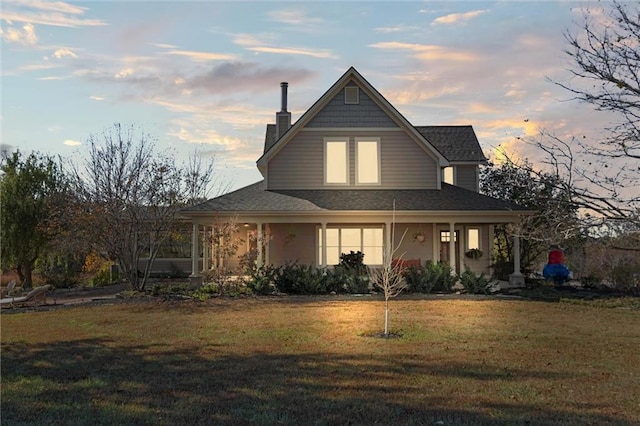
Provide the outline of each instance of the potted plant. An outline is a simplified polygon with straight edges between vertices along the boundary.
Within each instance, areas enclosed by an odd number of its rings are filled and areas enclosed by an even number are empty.
[[[465,252],[465,256],[472,259],[478,259],[483,256],[483,252],[479,249],[477,248],[473,248],[475,249],[471,249]]]

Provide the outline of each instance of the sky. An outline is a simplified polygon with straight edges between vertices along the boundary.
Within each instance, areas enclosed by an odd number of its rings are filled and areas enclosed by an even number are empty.
[[[544,129],[562,137],[590,134],[607,126],[607,116],[571,99],[571,95],[553,81],[572,84],[565,32],[576,32],[586,9],[596,18],[603,4],[578,1],[417,2],[339,1],[326,2],[170,1],[85,1],[3,0],[1,14],[1,150],[37,152],[74,159],[87,154],[87,138],[99,135],[115,123],[132,124],[154,137],[157,150],[169,150],[182,160],[194,153],[215,161],[218,178],[230,190],[261,180],[255,162],[262,153],[266,123],[275,123],[275,114],[280,108],[280,81],[288,82],[288,107],[294,122],[352,65],[414,125],[472,125],[487,156],[493,156],[498,148],[535,162],[536,153],[522,141]]]

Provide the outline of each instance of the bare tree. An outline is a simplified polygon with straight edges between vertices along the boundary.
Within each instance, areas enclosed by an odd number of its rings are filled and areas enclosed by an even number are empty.
[[[186,165],[178,164],[173,156],[168,153],[156,153],[151,137],[132,126],[125,127],[116,124],[99,136],[89,135],[89,156],[80,166],[74,165],[73,170],[79,204],[82,208],[82,215],[78,219],[79,224],[98,252],[118,262],[129,283],[136,289],[144,289],[160,247],[178,227],[180,210],[206,196],[213,172],[213,162],[203,167],[199,159],[193,159]],[[139,270],[142,256],[148,259],[143,270]]]
[[[611,112],[615,118],[614,124],[605,129],[606,136],[599,140],[594,141],[586,137],[574,136],[569,142],[543,131],[540,138],[531,142],[545,153],[547,165],[562,177],[565,185],[572,188],[573,199],[591,224],[640,229],[640,110],[640,7],[638,3],[613,1],[605,4],[612,6],[604,15],[586,10],[576,33],[567,32],[565,36],[569,46],[566,52],[573,64],[569,70],[573,78],[570,83],[554,82],[573,94],[577,100],[593,105],[598,110]]]
[[[399,242],[395,246],[395,202],[394,200],[391,227],[391,239],[385,246],[383,253],[383,262],[382,267],[372,268],[368,268],[369,279],[373,285],[382,288],[385,302],[384,333],[385,338],[389,336],[389,303],[390,299],[399,295],[407,287],[403,275],[405,268],[403,260],[404,253],[398,254],[398,251],[408,230],[405,230]]]

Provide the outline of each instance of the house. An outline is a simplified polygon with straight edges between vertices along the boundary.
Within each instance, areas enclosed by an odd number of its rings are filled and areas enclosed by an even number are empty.
[[[239,249],[239,256],[254,250],[257,265],[293,262],[329,267],[338,263],[340,254],[351,251],[363,251],[366,265],[381,265],[384,247],[393,239],[406,259],[447,262],[458,271],[466,265],[476,272],[489,272],[494,224],[518,222],[519,215],[529,213],[519,206],[479,194],[479,166],[486,161],[472,126],[414,126],[352,66],[294,123],[287,109],[287,83],[281,83],[281,111],[276,113],[275,124],[267,124],[263,155],[256,161],[263,180],[205,202],[183,212],[193,223],[192,277],[197,280],[199,271],[222,266],[233,267],[238,265],[238,257],[221,259],[218,242],[209,240],[201,247],[201,236],[232,220],[240,225],[234,238],[245,242]],[[515,279],[521,279],[519,262],[516,258]]]

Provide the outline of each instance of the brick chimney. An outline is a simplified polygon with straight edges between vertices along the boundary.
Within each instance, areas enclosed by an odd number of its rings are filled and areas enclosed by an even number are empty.
[[[291,126],[291,113],[287,111],[287,96],[288,82],[283,82],[280,84],[281,88],[281,110],[276,113],[276,140],[280,139],[280,138]]]

